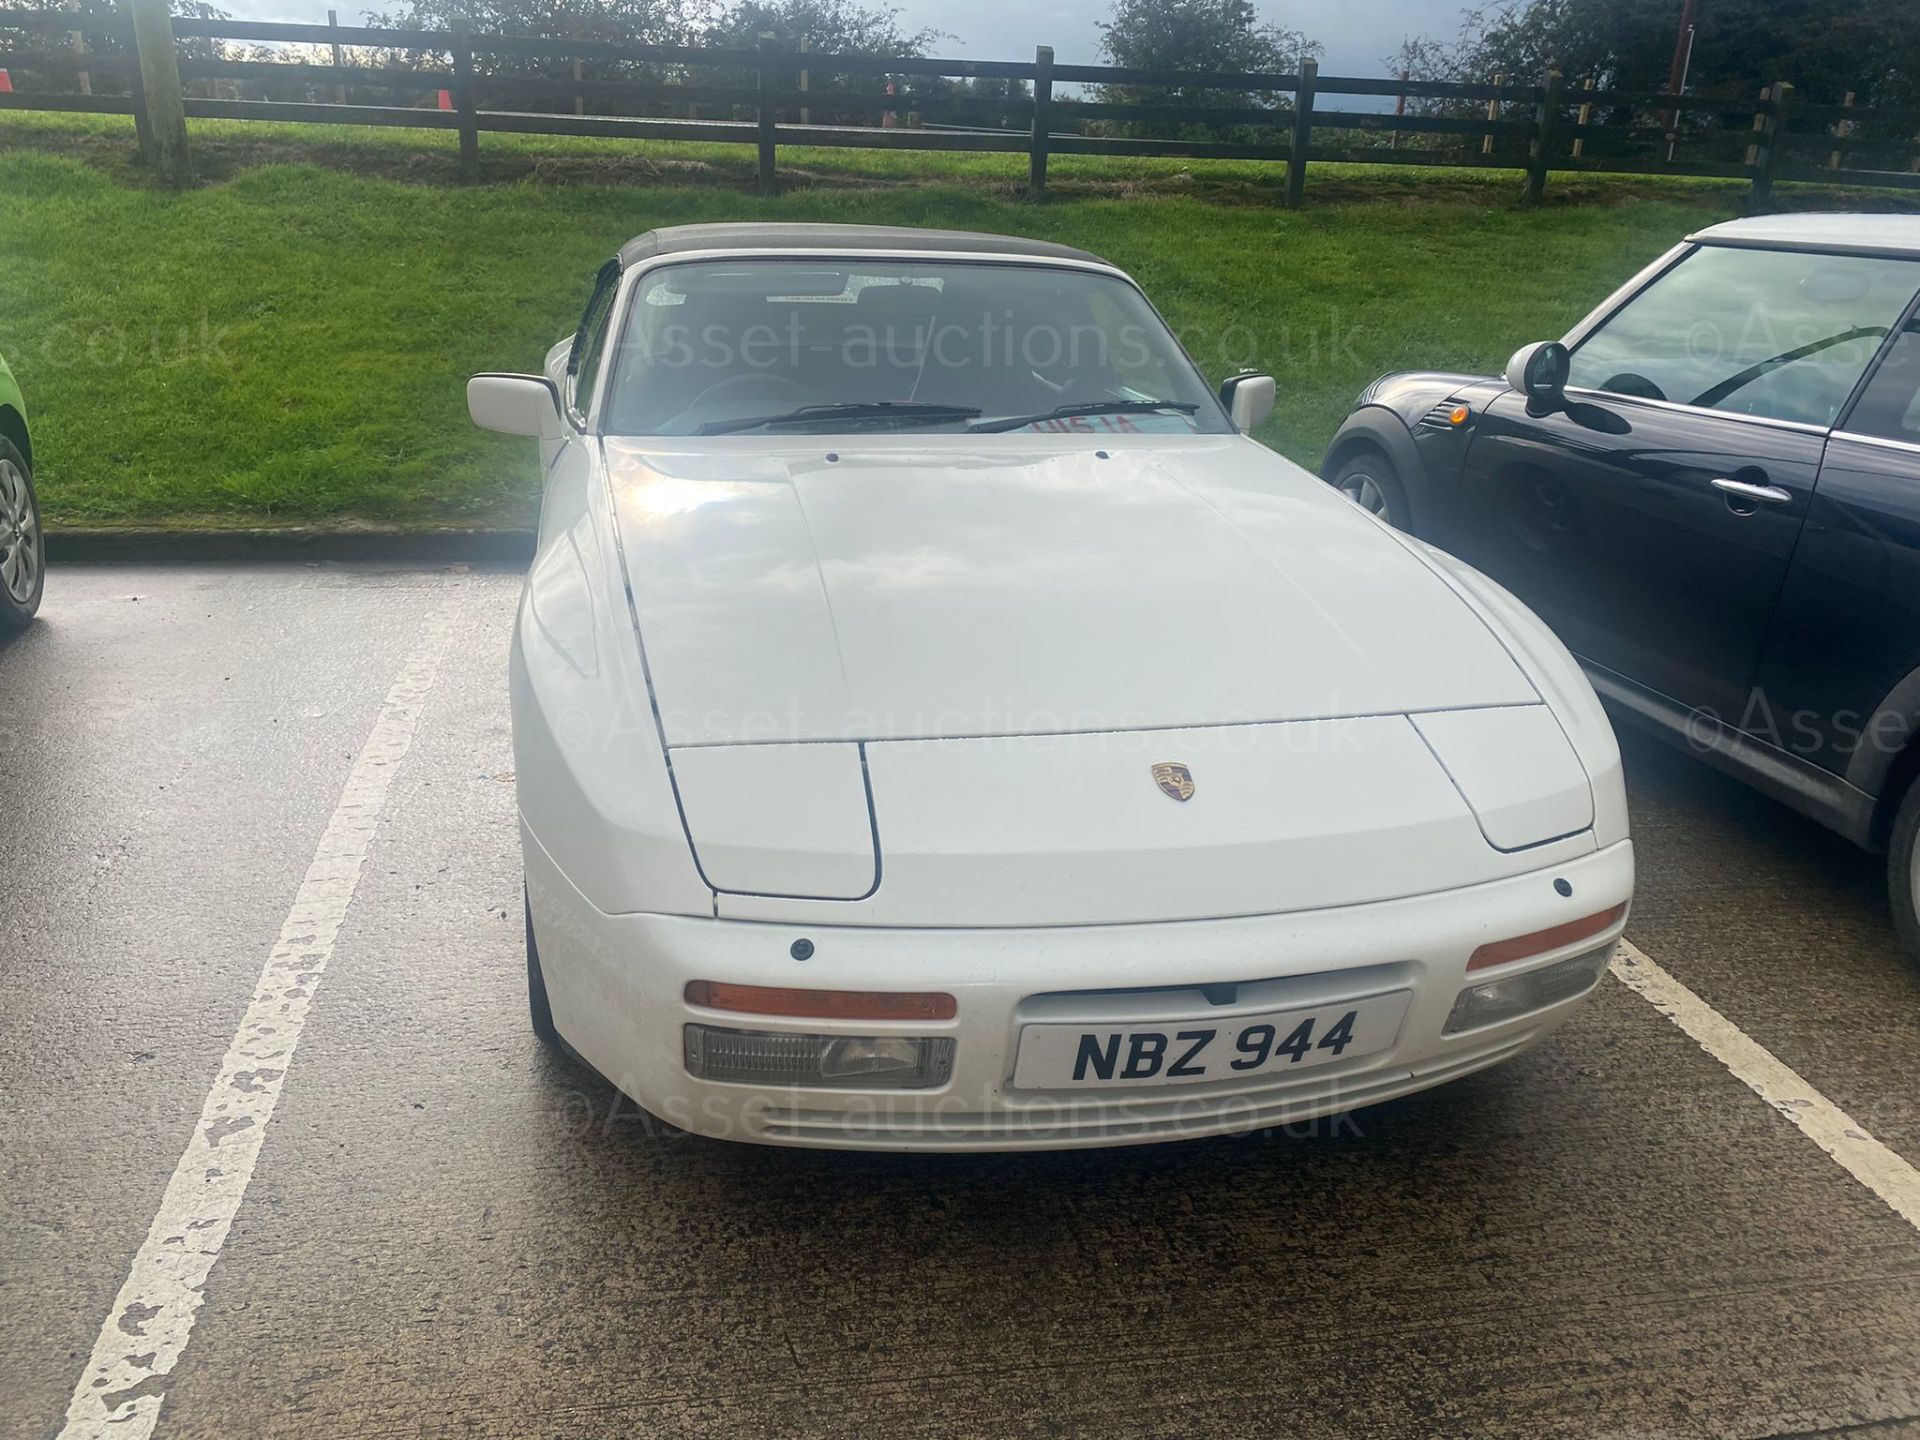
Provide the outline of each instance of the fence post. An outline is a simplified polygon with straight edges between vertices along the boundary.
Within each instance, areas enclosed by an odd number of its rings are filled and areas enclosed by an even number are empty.
[[[770,64],[773,36],[763,33],[758,40],[760,58],[756,73],[757,104],[756,108],[758,149],[756,183],[757,193],[764,198],[776,195],[776,111],[768,99],[771,88]]]
[[[331,43],[331,63],[337,70],[343,66],[343,52],[338,40],[334,39]],[[344,83],[338,83],[334,88],[335,104],[347,104],[347,90]],[[330,31],[338,31],[337,11],[330,7],[327,12],[327,24]]]
[[[133,59],[133,63],[126,67],[129,94],[134,114],[138,158],[142,163],[151,166],[154,162],[154,146],[152,129],[144,98],[144,87],[138,61],[138,46],[133,24],[130,3],[124,5],[120,15],[121,41],[125,54]]]
[[[1550,163],[1553,130],[1563,99],[1564,78],[1561,73],[1550,68],[1543,77],[1540,100],[1537,107],[1533,135],[1531,139],[1524,202],[1528,205],[1537,205],[1543,201]]]
[[[1495,136],[1490,132],[1483,135],[1482,154],[1488,156],[1494,154],[1495,144]],[[1497,97],[1488,101],[1486,118],[1490,123],[1498,118],[1500,101]],[[1506,81],[1506,76],[1504,72],[1495,74],[1493,82],[1496,88],[1503,87]]]
[[[470,26],[464,18],[452,21],[452,43],[450,47],[453,67],[452,99],[457,118],[459,142],[459,178],[466,183],[479,179],[478,131],[474,85],[474,70]]]
[[[148,158],[165,183],[178,187],[191,180],[190,161],[178,63],[167,0],[130,0],[133,33],[141,82],[141,107],[148,121]]]
[[[1593,103],[1589,100],[1583,102],[1579,109],[1577,124],[1583,130],[1592,123]],[[1584,157],[1585,137],[1581,136],[1575,139],[1572,149],[1572,156],[1577,159]],[[1593,92],[1596,88],[1596,81],[1592,76],[1585,80],[1583,88],[1585,92]]]
[[[86,35],[82,30],[76,29],[70,32],[71,46],[78,66],[76,76],[78,92],[83,95],[92,95],[91,74],[85,63],[87,51]],[[65,8],[76,13],[77,19],[79,8],[78,0],[66,0]]]
[[[810,70],[802,67],[798,72],[797,87],[802,93],[810,90]],[[802,104],[799,114],[799,123],[804,126],[811,124],[810,107]],[[797,47],[804,54],[810,51],[810,36],[801,36]]]
[[[1047,181],[1051,117],[1053,50],[1052,46],[1036,46],[1030,145],[1029,190],[1034,197],[1044,194]]]
[[[1299,208],[1302,203],[1312,130],[1318,67],[1315,60],[1303,57],[1299,68],[1286,182],[1285,201],[1287,208]]]
[[[1765,92],[1771,108],[1756,115],[1755,128],[1760,137],[1752,152],[1753,177],[1747,213],[1760,214],[1771,206],[1775,174],[1786,131],[1786,115],[1791,85],[1784,81],[1776,81]]]
[[[1844,118],[1832,124],[1832,130],[1835,140],[1841,144],[1849,143],[1854,132],[1854,124],[1850,119]],[[1830,152],[1828,168],[1836,170],[1842,168],[1843,154],[1841,149],[1837,148]],[[1842,109],[1851,112],[1856,106],[1856,92],[1850,90],[1845,93]]]

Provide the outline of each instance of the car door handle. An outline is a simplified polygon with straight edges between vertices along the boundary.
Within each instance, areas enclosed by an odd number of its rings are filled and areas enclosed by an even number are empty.
[[[1793,497],[1792,492],[1777,486],[1753,483],[1722,477],[1711,480],[1712,487],[1730,496],[1746,501],[1776,505],[1792,503]]]

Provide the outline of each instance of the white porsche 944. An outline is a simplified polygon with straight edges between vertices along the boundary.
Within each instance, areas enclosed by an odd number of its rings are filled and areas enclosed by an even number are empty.
[[[1248,436],[1274,403],[1270,378],[1236,375],[1216,395],[1134,282],[1097,256],[1024,239],[882,228],[748,225],[659,229],[630,242],[603,270],[577,330],[537,376],[478,375],[468,389],[478,425],[539,440],[545,485],[537,548],[512,639],[511,700],[527,898],[527,958],[534,1025],[666,1122],[705,1135],[767,1143],[897,1149],[1017,1149],[1166,1140],[1294,1123],[1416,1091],[1512,1057],[1564,1021],[1601,976],[1625,921],[1634,872],[1618,749],[1593,692],[1566,650],[1514,599],[1460,563],[1395,531]]]

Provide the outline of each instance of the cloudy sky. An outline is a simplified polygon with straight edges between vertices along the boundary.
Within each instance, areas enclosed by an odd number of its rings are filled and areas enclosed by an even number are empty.
[[[1030,57],[1036,44],[1052,44],[1062,63],[1098,62],[1098,22],[1110,13],[1111,0],[878,0],[899,5],[908,28],[931,27],[955,37],[937,52],[976,58],[1014,59]],[[1408,34],[1427,33],[1451,36],[1457,29],[1460,6],[1457,0],[1255,0],[1266,20],[1305,32],[1327,46],[1322,68],[1328,73],[1370,75],[1384,73],[1383,61]],[[331,2],[345,24],[358,20],[363,0],[217,0],[236,15],[257,19],[322,20]]]
[[[981,58],[1020,58],[1030,55],[1035,44],[1052,44],[1061,62],[1097,63],[1098,22],[1110,14],[1109,0],[919,0],[894,0],[910,23],[944,30],[956,36],[951,52]],[[1321,68],[1328,73],[1372,75],[1383,73],[1383,59],[1409,34],[1429,33],[1450,36],[1457,31],[1460,6],[1455,0],[1255,0],[1265,20],[1307,33],[1327,47]]]

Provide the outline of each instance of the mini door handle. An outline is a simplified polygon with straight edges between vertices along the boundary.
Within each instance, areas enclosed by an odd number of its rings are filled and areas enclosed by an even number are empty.
[[[1711,483],[1714,488],[1730,496],[1749,501],[1768,504],[1790,504],[1794,496],[1786,489],[1776,486],[1746,482],[1724,477],[1713,479]]]

